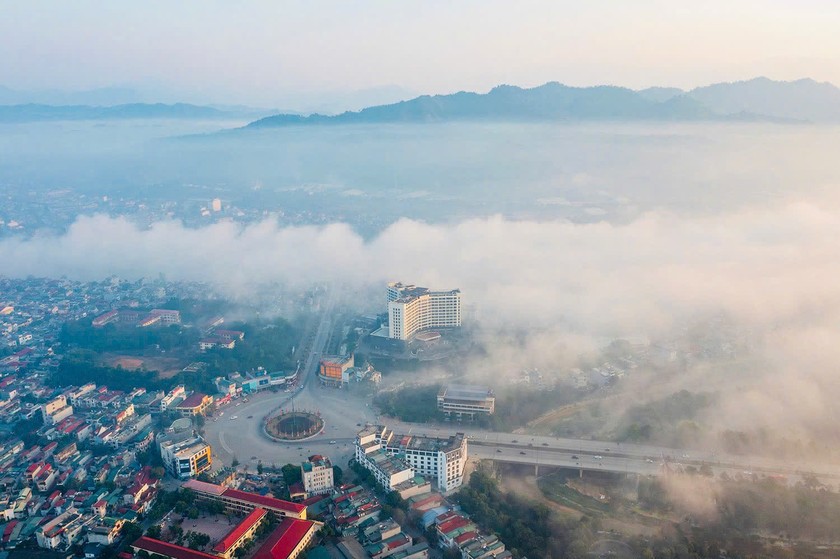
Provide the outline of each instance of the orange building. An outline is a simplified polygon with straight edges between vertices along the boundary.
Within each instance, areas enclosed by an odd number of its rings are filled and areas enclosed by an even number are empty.
[[[322,383],[329,384],[340,384],[348,380],[345,375],[346,371],[354,366],[354,357],[352,354],[348,356],[323,356],[320,362],[319,377]]]

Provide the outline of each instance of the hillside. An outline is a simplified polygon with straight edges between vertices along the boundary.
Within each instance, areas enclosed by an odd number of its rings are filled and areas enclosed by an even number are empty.
[[[617,121],[648,120],[660,121],[733,120],[790,120],[824,122],[840,121],[840,90],[830,84],[804,80],[793,82],[780,82],[761,77],[750,81],[718,84],[685,92],[675,88],[654,87],[639,91],[613,86],[571,87],[555,82],[529,89],[506,85],[499,86],[485,94],[462,92],[445,95],[423,96],[393,104],[370,107],[357,112],[347,112],[333,116],[315,114],[308,116],[283,114],[267,117],[251,123],[247,128],[261,128],[295,125],[408,123],[497,120],[548,121],[608,120]]]

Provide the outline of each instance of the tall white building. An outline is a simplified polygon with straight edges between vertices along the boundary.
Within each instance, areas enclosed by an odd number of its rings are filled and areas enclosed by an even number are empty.
[[[334,486],[334,474],[332,465],[329,458],[319,455],[314,455],[309,457],[308,461],[302,463],[301,470],[303,485],[308,497],[314,495],[331,492]]]
[[[408,340],[416,333],[426,329],[461,327],[461,293],[459,289],[444,291],[433,291],[427,288],[403,284],[399,282],[390,282],[387,287],[389,327],[389,337],[393,339]]]

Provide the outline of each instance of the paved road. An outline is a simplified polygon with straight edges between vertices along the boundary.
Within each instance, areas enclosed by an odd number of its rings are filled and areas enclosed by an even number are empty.
[[[353,452],[352,441],[360,426],[377,419],[373,411],[363,400],[352,397],[346,390],[321,387],[317,377],[318,364],[329,337],[332,326],[331,317],[334,304],[331,299],[324,304],[322,317],[313,337],[301,370],[300,388],[294,393],[266,391],[220,409],[223,414],[206,422],[205,434],[216,458],[214,466],[229,465],[234,457],[253,471],[258,461],[268,465],[274,464],[299,463],[309,455],[317,453],[329,456],[335,465],[345,467]],[[262,431],[262,419],[278,407],[291,408],[293,404],[298,409],[317,411],[325,421],[325,432],[308,441],[293,443],[277,443],[267,438]]]
[[[254,469],[258,460],[267,465],[275,464],[298,463],[307,456],[317,453],[329,456],[336,465],[344,466],[353,453],[353,438],[363,424],[377,422],[378,418],[368,402],[350,395],[347,390],[321,387],[317,377],[318,362],[327,343],[332,326],[331,318],[334,304],[331,299],[326,302],[301,372],[300,388],[294,393],[272,393],[267,391],[221,409],[224,414],[207,422],[205,432],[216,457],[216,466],[230,464],[234,456],[244,465]],[[804,472],[813,473],[819,478],[840,479],[840,467],[833,464],[809,464],[758,457],[733,456],[646,445],[491,432],[460,425],[429,426],[382,419],[395,431],[408,434],[442,436],[460,431],[470,436],[470,452],[472,456],[520,463],[575,467],[596,470],[653,474],[663,472],[662,463],[698,466],[708,464],[717,472],[799,475]],[[308,441],[293,443],[277,443],[268,439],[262,431],[262,419],[278,407],[290,408],[293,402],[295,407],[319,412],[325,421],[325,432]]]
[[[803,462],[777,460],[758,456],[738,456],[678,449],[658,446],[492,432],[476,429],[456,427],[432,427],[425,425],[390,422],[389,426],[397,431],[412,434],[436,436],[458,429],[470,437],[470,454],[477,457],[491,458],[502,461],[533,464],[542,463],[560,466],[581,467],[588,469],[651,474],[663,471],[659,464],[666,463],[673,467],[710,465],[716,473],[726,471],[729,475],[751,473],[796,475],[811,473],[822,479],[840,479],[840,467],[835,464],[811,464]],[[579,460],[571,459],[574,454]]]

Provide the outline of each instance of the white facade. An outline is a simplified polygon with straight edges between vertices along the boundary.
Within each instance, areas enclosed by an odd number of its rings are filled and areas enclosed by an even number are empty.
[[[182,385],[178,385],[165,395],[160,402],[160,408],[161,412],[165,412],[172,403],[179,399],[185,399],[185,387]]]
[[[415,475],[421,475],[433,480],[438,490],[444,492],[460,487],[463,483],[465,466],[468,459],[467,438],[461,433],[445,438],[439,438],[396,435],[385,426],[370,426],[362,430],[356,437],[356,460],[374,473],[380,483],[392,490],[397,483],[410,479]],[[381,457],[383,453],[402,464],[411,474],[400,474],[400,482],[388,476],[388,472],[393,470],[392,466],[384,467],[379,463],[385,460]],[[383,470],[377,473],[376,469]]]
[[[416,333],[424,329],[461,327],[461,293],[459,289],[447,291],[433,291],[426,288],[407,285],[397,282],[388,283],[388,298],[389,337],[393,339],[408,340]]]
[[[330,461],[328,458],[320,456],[312,456],[308,461],[303,463],[301,467],[302,479],[307,496],[331,492],[334,486],[334,472]]]
[[[468,385],[450,385],[441,388],[437,397],[437,405],[439,410],[450,416],[461,417],[466,416],[473,418],[477,415],[492,415],[495,410],[495,396],[492,390],[488,387]]]
[[[403,450],[402,458],[414,469],[416,473],[432,479],[440,492],[446,492],[463,485],[464,471],[467,459],[467,445],[466,438],[460,434],[448,440],[432,439],[431,441],[422,439],[414,439]]]
[[[160,440],[160,447],[161,458],[168,472],[178,479],[185,479],[196,476],[210,469],[212,464],[212,448],[200,436],[195,435],[174,441]]]
[[[68,405],[66,397],[64,395],[60,395],[44,405],[43,403],[41,410],[44,423],[50,425],[54,425],[73,414],[73,407]]]

